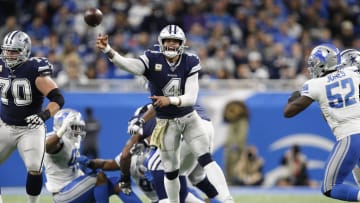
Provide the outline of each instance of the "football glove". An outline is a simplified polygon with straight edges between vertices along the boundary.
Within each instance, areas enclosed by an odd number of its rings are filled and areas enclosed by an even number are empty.
[[[131,180],[129,176],[126,176],[122,175],[120,180],[118,184],[119,187],[124,194],[129,195],[132,191],[131,184]]]
[[[136,118],[138,119],[135,119],[131,121],[130,122],[128,127],[128,131],[130,135],[140,134],[141,136],[143,133],[143,126],[145,123],[144,119],[140,118]]]
[[[26,123],[27,123],[28,128],[33,129],[38,128],[43,125],[44,125],[44,121],[38,114],[35,114],[31,115],[25,118]]]
[[[60,138],[67,132],[71,131],[71,126],[72,122],[74,122],[76,118],[76,114],[70,113],[63,121],[60,128],[56,131],[56,135]]]

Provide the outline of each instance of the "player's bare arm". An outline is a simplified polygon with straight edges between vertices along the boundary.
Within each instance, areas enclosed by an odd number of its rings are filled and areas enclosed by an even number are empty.
[[[305,96],[301,96],[292,101],[289,101],[287,105],[285,106],[284,113],[284,117],[288,117],[286,118],[292,117],[296,115],[304,110],[310,105],[311,105],[313,101],[310,97]]]
[[[134,144],[138,143],[141,138],[141,135],[139,134],[134,134],[136,135],[132,135],[132,136],[127,142],[122,151],[120,158],[120,169],[124,176],[130,177],[131,156],[131,149],[134,145]]]
[[[109,159],[91,159],[89,163],[88,167],[94,169],[102,169],[108,171],[120,170],[119,169],[119,167],[115,160]]]
[[[47,106],[46,109],[48,109],[50,113],[50,116],[56,115],[54,114],[59,111],[64,104],[64,99],[59,90],[56,84],[51,78],[50,76],[41,76],[37,78],[35,82],[38,89],[44,96],[47,96],[50,101]]]
[[[46,153],[52,154],[56,154],[62,147],[62,144],[58,141],[60,141],[60,138],[55,134],[51,134],[53,135],[48,136],[46,140]]]

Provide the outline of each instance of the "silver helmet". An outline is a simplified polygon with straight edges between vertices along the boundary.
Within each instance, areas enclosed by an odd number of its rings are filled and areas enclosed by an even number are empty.
[[[355,49],[345,49],[347,50],[343,50],[340,54],[341,58],[341,62],[342,66],[347,67],[352,66],[356,66],[360,71],[360,51],[359,51]]]
[[[182,29],[179,26],[175,25],[168,25],[162,29],[158,37],[158,42],[160,46],[160,51],[166,56],[170,58],[174,58],[175,56],[180,55],[184,52],[186,40],[185,34]],[[175,39],[180,41],[180,45],[179,48],[175,49],[172,49],[168,47],[165,47],[163,41],[166,39]]]
[[[316,46],[311,52],[308,60],[309,70],[310,73],[313,78],[316,78],[324,76],[325,74],[329,72],[334,71],[339,67],[340,63],[340,52],[338,48],[331,44],[321,44],[323,45]]]
[[[2,53],[1,55],[4,61],[9,68],[12,68],[24,62],[30,57],[31,51],[31,40],[29,36],[24,32],[16,30],[16,31],[9,32],[9,33],[5,35],[1,48],[2,49]]]

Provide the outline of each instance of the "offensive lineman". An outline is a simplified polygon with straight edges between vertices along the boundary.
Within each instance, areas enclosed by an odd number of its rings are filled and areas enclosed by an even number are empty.
[[[30,57],[31,53],[31,42],[30,38],[26,33],[16,30],[6,34],[1,47],[2,51],[0,63],[1,110],[0,115],[0,164],[4,162],[13,152],[17,148],[27,170],[26,187],[29,203],[37,203],[41,192],[43,180],[42,173],[46,131],[44,122],[61,109],[64,104],[64,99],[59,89],[51,77],[53,67],[46,58]],[[42,107],[45,96],[50,101],[43,111]]]

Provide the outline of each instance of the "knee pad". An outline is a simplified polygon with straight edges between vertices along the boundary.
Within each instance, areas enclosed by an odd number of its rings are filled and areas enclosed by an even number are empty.
[[[166,172],[165,174],[167,179],[172,180],[178,177],[179,173],[179,169],[176,170],[171,172]]]
[[[203,167],[205,167],[205,166],[213,161],[212,157],[210,153],[206,153],[202,155],[198,158],[198,160],[199,164]]]

